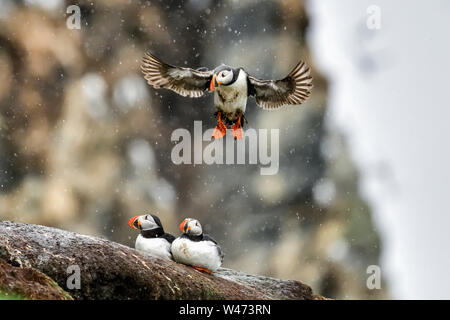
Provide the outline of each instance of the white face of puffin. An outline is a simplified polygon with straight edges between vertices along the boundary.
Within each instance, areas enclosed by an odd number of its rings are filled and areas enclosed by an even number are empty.
[[[147,215],[143,215],[134,217],[129,220],[128,222],[129,226],[135,229],[148,230],[159,228],[160,226],[157,224],[152,215],[148,214]]]
[[[216,79],[218,85],[226,85],[230,83],[233,79],[233,71],[231,70],[222,70],[217,74]]]
[[[201,225],[198,220],[190,218],[186,218],[180,225],[179,227],[182,232],[186,234],[191,235],[197,236],[203,234]]]

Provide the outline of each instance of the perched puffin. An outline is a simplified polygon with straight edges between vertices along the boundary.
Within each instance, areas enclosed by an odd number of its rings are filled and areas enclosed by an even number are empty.
[[[145,214],[147,215],[136,216],[128,220],[128,225],[134,229],[140,229],[141,231],[136,240],[135,245],[135,249],[141,252],[162,258],[172,260],[171,245],[175,238],[172,234],[165,233],[161,221],[156,215],[150,214]]]
[[[215,116],[217,116],[217,125],[213,133],[213,139],[222,138],[226,133],[227,125],[232,125],[232,132],[235,139],[242,139],[243,135],[242,128],[247,101],[248,96],[254,96],[258,105],[264,109],[271,110],[277,109],[285,105],[299,105],[310,97],[312,85],[312,78],[310,74],[310,68],[301,60],[286,77],[280,80],[260,80],[247,74],[243,68],[234,68],[223,64],[212,70],[205,68],[194,69],[174,66],[167,64],[148,52],[144,56],[141,68],[148,83],[155,88],[164,88],[172,90],[180,95],[195,98],[202,97],[205,93],[214,91]]]
[[[183,264],[190,265],[196,269],[210,274],[212,272],[216,271],[222,264],[224,255],[220,247],[215,240],[208,235],[203,233],[201,225],[198,220],[187,218],[180,224],[179,228],[184,233],[174,240],[171,248],[173,257],[175,261]]]

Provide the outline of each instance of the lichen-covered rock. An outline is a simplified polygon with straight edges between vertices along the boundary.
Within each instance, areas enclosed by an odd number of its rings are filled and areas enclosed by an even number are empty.
[[[220,269],[216,274],[208,275],[184,265],[154,257],[142,255],[134,249],[103,239],[74,233],[44,226],[7,222],[0,222],[0,258],[5,260],[4,264],[9,267],[4,270],[20,270],[16,274],[24,274],[16,280],[10,275],[4,283],[14,283],[23,279],[34,280],[39,283],[53,283],[48,277],[53,279],[75,299],[317,299],[310,287],[298,281],[285,280],[249,275],[227,269]],[[80,274],[80,288],[71,290],[66,286],[68,277],[72,275],[69,266],[79,266]],[[40,296],[38,291],[31,293],[24,291],[26,297],[35,298],[54,299],[63,296],[63,291],[56,287],[62,293],[51,295],[49,291]],[[28,273],[34,275],[30,278],[24,277]]]

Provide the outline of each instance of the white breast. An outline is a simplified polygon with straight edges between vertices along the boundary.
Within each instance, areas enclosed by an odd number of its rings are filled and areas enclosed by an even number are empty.
[[[217,249],[216,244],[210,241],[197,241],[199,242],[192,241],[186,238],[178,238],[173,241],[171,249],[174,260],[180,263],[195,266],[206,268],[212,271],[216,271],[220,266],[222,262]]]
[[[170,251],[171,247],[171,243],[169,243],[166,239],[162,238],[145,238],[139,234],[136,240],[135,246],[136,250],[140,251],[140,252],[165,259],[172,260],[172,256]]]
[[[247,86],[247,75],[244,70],[241,69],[239,75],[237,79],[232,85],[226,86],[221,86],[217,87],[214,97],[214,101],[216,106],[222,110],[228,113],[234,113],[237,109],[241,109],[244,113],[246,109],[247,100],[248,96],[247,95],[248,91]],[[224,98],[224,102],[220,97]]]

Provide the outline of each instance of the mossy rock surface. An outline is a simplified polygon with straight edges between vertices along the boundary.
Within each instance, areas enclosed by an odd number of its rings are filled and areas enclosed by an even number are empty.
[[[11,265],[4,260],[0,258],[0,299],[9,300],[32,299],[59,300],[71,300],[72,298],[68,293],[61,289],[59,285],[49,277],[36,269],[29,267],[16,267]]]

